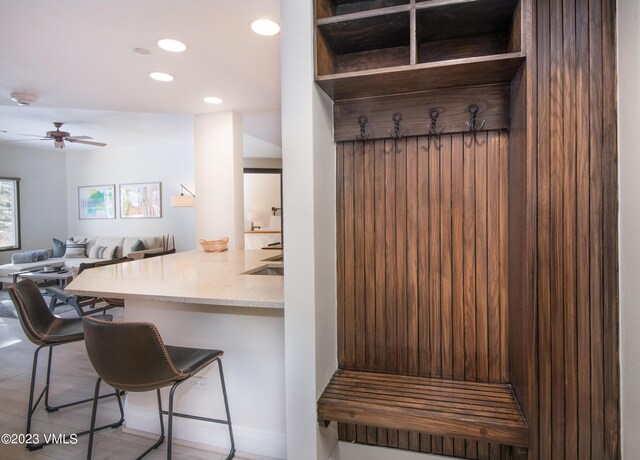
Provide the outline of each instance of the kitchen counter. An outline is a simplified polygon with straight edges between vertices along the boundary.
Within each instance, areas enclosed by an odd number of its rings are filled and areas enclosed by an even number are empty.
[[[283,276],[242,274],[268,266],[280,266],[281,262],[274,261],[282,251],[232,250],[220,253],[206,253],[202,251],[191,251],[86,270],[67,286],[66,291],[73,294],[125,298],[124,321],[151,322],[156,325],[165,343],[178,346],[225,350],[223,360],[231,415],[238,454],[244,457],[285,459],[286,453]],[[224,419],[225,415],[216,365],[209,366],[192,379],[197,385],[181,385],[176,392],[177,412]],[[135,434],[140,432],[157,434],[159,430],[155,393],[127,392],[124,431]],[[207,446],[216,451],[226,451],[229,447],[226,426],[179,418],[175,420],[174,438]]]
[[[129,299],[183,302],[199,304],[283,309],[283,276],[253,275],[242,274],[263,266],[281,263],[268,261],[280,252],[260,250],[232,250],[219,253],[208,253],[201,251],[192,251],[107,266],[85,271],[66,287],[65,291],[71,294]]]

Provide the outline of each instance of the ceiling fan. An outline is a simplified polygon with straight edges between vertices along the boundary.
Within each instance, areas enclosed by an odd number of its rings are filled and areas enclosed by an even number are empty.
[[[18,135],[39,137],[39,140],[54,140],[54,147],[62,149],[65,145],[65,141],[73,143],[93,145],[103,147],[107,145],[106,143],[91,141],[92,137],[86,136],[71,136],[69,132],[62,131],[59,129],[63,126],[63,122],[52,122],[57,129],[54,131],[48,131],[44,137],[38,135],[24,134],[20,134]]]

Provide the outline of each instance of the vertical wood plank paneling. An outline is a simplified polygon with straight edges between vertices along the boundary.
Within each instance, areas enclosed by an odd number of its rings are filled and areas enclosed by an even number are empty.
[[[487,267],[488,256],[487,249],[487,132],[477,134],[475,141],[475,212],[476,216],[475,241],[476,252],[475,257],[476,281],[476,323],[477,339],[476,343],[477,365],[477,380],[488,382],[489,372],[488,348],[489,343],[488,332],[488,310],[487,301],[488,293],[487,284],[488,280]]]
[[[551,355],[551,363],[552,454],[554,459],[564,459],[564,436],[565,424],[564,401],[564,320],[563,308],[564,302],[564,284],[563,280],[564,248],[562,243],[563,229],[563,158],[565,154],[563,132],[563,107],[562,103],[563,87],[562,69],[563,63],[563,46],[562,1],[551,1],[550,6],[550,17],[554,19],[550,23],[550,105],[549,109],[550,117],[550,169],[549,173],[550,191],[550,253],[552,258],[550,266],[550,281]]]
[[[500,146],[500,132],[471,135],[445,135],[440,138],[414,137],[396,140],[342,143],[340,148],[342,181],[339,187],[342,249],[339,291],[345,305],[342,319],[345,367],[470,380],[500,381],[502,367],[500,349],[501,334],[507,327],[500,324],[499,300],[501,280],[507,262],[502,259],[498,241],[501,232],[500,215],[507,215],[507,201],[500,200],[501,177],[507,175],[508,159]],[[482,443],[349,424],[338,427],[341,439],[418,451],[475,458],[500,458],[501,448]],[[352,347],[348,353],[346,345],[350,340]]]
[[[431,140],[429,151],[429,268],[429,284],[430,288],[429,307],[431,322],[430,334],[431,340],[431,354],[432,358],[431,369],[431,377],[441,377],[442,373],[442,329],[440,303],[440,281],[441,277],[440,268],[440,154],[440,140],[436,138]]]
[[[576,223],[577,219],[576,208],[576,128],[576,99],[575,95],[576,79],[576,6],[574,0],[563,0],[563,35],[564,39],[563,60],[563,93],[564,145],[564,175],[563,179],[564,215],[563,221],[564,233],[562,243],[564,250],[564,318],[565,333],[564,337],[565,379],[565,414],[564,453],[566,459],[578,459],[577,366],[577,351],[576,278],[577,242]]]
[[[385,270],[386,274],[385,281],[385,290],[386,296],[385,303],[387,332],[386,336],[387,354],[387,360],[385,368],[388,372],[397,372],[397,363],[396,359],[397,353],[396,308],[396,248],[395,244],[396,232],[395,169],[395,140],[385,140],[385,191],[386,189],[385,204],[386,213],[385,220],[385,230],[386,234],[385,245]]]
[[[538,297],[540,326],[539,341],[540,349],[538,390],[540,402],[538,432],[537,458],[563,458],[610,459],[619,458],[619,380],[617,338],[617,192],[615,122],[616,124],[614,0],[564,0],[560,2],[537,0],[537,21],[539,25],[535,39],[537,57],[536,114],[538,124],[552,129],[549,136],[540,128],[529,149],[546,158],[536,169],[538,193],[538,234],[550,236],[549,252],[543,247],[537,246],[538,264],[549,257],[549,266],[537,268],[538,293],[544,293],[545,276],[550,276],[551,297]],[[541,197],[548,186],[550,193],[548,221]],[[544,337],[549,330],[552,334],[551,346],[547,351]],[[552,403],[550,409],[545,402],[550,394]],[[539,111],[545,105],[551,108],[550,112]],[[547,157],[550,169],[543,168]],[[548,433],[549,420],[553,434]]]
[[[345,281],[344,277],[345,273],[345,247],[344,243],[345,233],[345,219],[344,214],[345,210],[344,201],[344,143],[338,143],[336,150],[336,165],[337,183],[336,198],[337,226],[336,230],[337,272],[337,317],[338,363],[339,367],[343,368],[346,366],[345,351]]]
[[[386,233],[385,264],[386,278],[386,299],[385,303],[387,330],[387,362],[385,368],[387,372],[397,372],[398,364],[396,360],[398,349],[396,322],[397,311],[396,298],[397,279],[396,264],[396,199],[395,195],[396,191],[396,140],[390,139],[385,141],[385,159],[386,223],[385,229]],[[397,447],[397,430],[387,430],[387,447]]]
[[[476,348],[477,362],[476,377],[478,381],[488,382],[489,374],[489,362],[488,299],[488,272],[487,268],[488,254],[487,247],[488,243],[487,236],[487,132],[480,132],[474,140],[475,146],[475,197],[476,219],[475,242],[476,252],[475,256],[476,280]],[[478,458],[482,460],[489,460],[489,444],[485,442],[478,442]]]
[[[375,200],[375,170],[374,166],[375,160],[375,141],[366,141],[364,145],[364,227],[364,271],[365,281],[364,285],[365,291],[365,327],[366,331],[365,364],[365,369],[375,369],[376,337],[376,315],[375,292]]]
[[[429,182],[429,156],[428,152],[429,142],[426,137],[418,137],[417,163],[418,177],[418,234],[421,238],[418,242],[418,282],[419,296],[418,300],[419,340],[419,348],[420,352],[419,369],[420,375],[430,376],[431,359],[432,355],[430,348],[430,338],[429,334],[430,328],[429,305],[428,301],[429,295]]]
[[[366,141],[364,145],[364,228],[365,248],[364,261],[365,283],[365,326],[366,334],[365,369],[375,369],[376,361],[376,309],[375,294],[376,290],[375,269],[376,265],[375,248],[375,141]],[[377,440],[377,429],[373,427],[366,427],[366,443],[375,444]]]
[[[380,371],[386,369],[386,307],[385,284],[386,222],[386,216],[385,205],[386,201],[385,188],[385,144],[383,140],[376,140],[375,143],[374,181],[375,191],[375,217],[374,222],[375,244],[375,270],[376,280],[375,293],[376,315],[376,364],[374,369]]]
[[[364,142],[354,142],[354,156],[353,163],[354,185],[354,226],[355,260],[354,272],[355,296],[354,313],[356,326],[354,330],[355,334],[355,367],[361,369],[365,367],[366,351],[366,327],[365,304],[365,224],[364,220],[365,216],[364,201],[365,201],[364,190]]]
[[[440,151],[440,196],[441,200],[440,211],[440,231],[441,241],[440,252],[441,260],[440,264],[441,268],[440,286],[441,292],[442,356],[442,377],[448,379],[453,378],[453,340],[454,332],[452,308],[452,229],[452,205],[451,136],[445,136],[441,138]],[[443,454],[448,455],[453,455],[453,443],[451,438],[444,439]]]
[[[396,187],[395,191],[396,209],[395,223],[396,227],[395,245],[396,268],[396,317],[395,321],[396,327],[397,347],[395,359],[398,373],[406,373],[408,368],[407,337],[407,280],[406,271],[407,249],[407,144],[406,137],[396,140],[395,159],[395,181]]]
[[[499,203],[498,207],[499,219],[499,232],[498,241],[500,254],[499,259],[500,263],[499,272],[500,279],[499,286],[500,305],[499,309],[500,325],[500,361],[501,370],[500,381],[505,382],[510,381],[509,362],[509,339],[508,335],[509,313],[508,305],[509,297],[509,234],[508,230],[509,214],[509,180],[508,176],[509,166],[509,138],[507,132],[501,132],[499,136],[499,164],[498,168],[499,184]],[[521,341],[525,342],[526,338],[522,336]],[[519,269],[523,270],[522,264]],[[533,326],[529,325],[530,331]]]
[[[472,135],[465,134],[463,138],[463,262],[464,323],[465,343],[465,379],[470,380],[475,380],[477,375],[476,366],[476,300],[475,295],[476,291],[475,280],[475,146]]]
[[[539,315],[539,333],[538,346],[540,363],[551,363],[550,294],[550,264],[551,254],[549,229],[550,215],[550,186],[549,181],[550,159],[550,141],[549,137],[550,127],[549,119],[550,115],[549,102],[548,98],[538,98],[538,145],[540,146],[537,169],[538,173],[538,229],[537,272]],[[540,450],[538,454],[540,458],[552,458],[551,446],[552,442],[551,373],[550,365],[539,366],[538,398],[539,402],[539,426]],[[538,8],[538,50],[539,54],[538,71],[538,82],[540,94],[549,94],[550,66],[548,57],[550,53],[550,23],[549,0],[539,0],[537,4]]]
[[[618,222],[617,193],[618,188],[617,173],[617,121],[616,54],[616,3],[612,0],[603,0],[602,7],[603,53],[603,151],[603,242],[603,258],[604,274],[603,287],[604,309],[604,392],[605,458],[610,459],[618,458],[620,454],[620,388],[619,340],[619,282],[617,226],[612,224]]]
[[[592,409],[591,432],[591,456],[604,459],[604,431],[603,414],[604,408],[603,367],[603,295],[602,288],[603,278],[602,255],[602,204],[603,200],[602,181],[602,148],[603,144],[602,119],[602,55],[601,0],[589,0],[589,34],[590,46],[589,50],[590,102],[589,112],[590,116],[590,244],[589,252],[590,266],[590,282],[591,360],[592,364],[591,377],[591,401]]]
[[[463,198],[464,194],[463,179],[464,175],[463,166],[463,136],[451,136],[452,192],[452,289],[452,314],[454,331],[453,336],[453,378],[461,380],[465,379],[465,340],[463,272],[463,257],[464,247],[463,224]],[[461,457],[465,454],[465,441],[456,437],[454,441],[454,455]]]
[[[344,312],[345,330],[345,360],[347,366],[354,366],[356,324],[354,307],[355,309],[355,230],[354,225],[355,221],[354,200],[354,144],[348,141],[344,146],[344,249],[345,253],[344,260],[344,280],[345,284],[344,291],[345,313]]]
[[[475,147],[474,136],[466,133],[463,137],[463,259],[464,324],[465,344],[465,380],[477,380],[477,349],[476,310],[475,235],[476,227],[475,214],[476,210],[475,199]],[[473,459],[477,458],[477,441],[465,441],[465,451],[467,458]]]
[[[386,242],[386,224],[385,157],[385,142],[381,140],[375,140],[375,173],[375,221],[374,225],[375,237],[375,264],[376,284],[375,291],[376,313],[376,365],[374,369],[380,371],[386,369],[386,353],[387,349],[386,334],[386,279],[385,264]],[[385,429],[377,428],[377,445],[386,446],[386,438],[387,434]]]
[[[502,364],[501,346],[503,330],[501,324],[500,297],[501,284],[506,284],[506,280],[502,279],[501,266],[506,264],[505,260],[501,261],[500,240],[500,196],[501,172],[500,165],[501,157],[499,132],[488,132],[487,137],[487,232],[487,271],[488,275],[487,298],[488,338],[489,380],[495,382],[502,380],[501,372]]]
[[[417,161],[418,199],[418,234],[420,238],[418,242],[418,312],[419,334],[418,338],[420,355],[419,360],[419,374],[425,376],[430,375],[432,356],[430,349],[430,320],[428,299],[430,290],[429,283],[429,156],[429,139],[425,137],[418,137]],[[420,434],[420,452],[431,453],[431,436],[427,434]]]
[[[452,310],[454,334],[453,339],[453,378],[464,380],[465,372],[465,355],[463,277],[463,250],[464,246],[463,231],[463,196],[464,192],[463,185],[463,143],[462,136],[451,136],[452,190],[451,194],[452,204],[452,236],[451,240],[452,250]]]
[[[591,406],[590,401],[591,385],[590,376],[591,372],[590,351],[589,285],[590,281],[589,268],[589,143],[590,134],[589,111],[589,11],[585,4],[582,8],[576,8],[577,79],[576,84],[576,138],[577,174],[576,183],[577,203],[576,244],[577,278],[576,282],[577,306],[577,321],[578,355],[577,359],[578,375],[578,452],[578,458],[591,458],[590,430],[591,426]]]
[[[407,252],[408,248],[407,239],[407,138],[397,139],[396,146],[396,218],[397,232],[396,230],[397,264],[397,313],[396,320],[398,347],[396,360],[398,364],[397,372],[407,374],[409,357],[408,348],[407,277]],[[398,447],[402,449],[409,449],[409,439],[408,432],[400,430],[398,434]]]
[[[344,215],[345,221],[345,286],[344,290],[345,314],[345,358],[347,366],[355,366],[356,344],[355,291],[355,225],[355,210],[354,206],[355,200],[354,145],[351,141],[344,144],[344,203],[345,211]],[[345,438],[350,441],[356,441],[356,426],[352,424],[347,424]]]
[[[418,255],[419,251],[418,216],[418,139],[413,137],[407,140],[406,174],[407,182],[406,192],[407,208],[407,257],[406,261],[407,297],[407,332],[408,364],[407,373],[414,375],[419,375],[420,366],[419,361],[419,345],[418,341],[419,333],[418,302]]]

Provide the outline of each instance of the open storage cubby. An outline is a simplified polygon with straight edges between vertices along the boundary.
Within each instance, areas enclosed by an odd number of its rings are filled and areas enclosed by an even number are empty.
[[[517,0],[477,0],[477,1],[446,4],[440,2],[424,1],[416,4],[416,29],[418,48],[418,63],[520,52],[520,15]]]
[[[353,13],[389,7],[401,5],[408,5],[411,0],[318,0],[318,19],[331,16],[338,16]]]
[[[524,59],[521,49],[521,0],[468,0],[464,1],[436,0],[386,0],[370,1],[316,0],[316,81],[333,100],[385,95],[452,87],[510,82]]]

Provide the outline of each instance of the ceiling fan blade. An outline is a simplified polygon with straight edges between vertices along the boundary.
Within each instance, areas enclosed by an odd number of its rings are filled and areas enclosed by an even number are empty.
[[[87,139],[85,140],[93,139],[92,137],[88,136],[70,136],[65,138],[65,139],[71,141],[69,142],[73,142],[73,140],[80,140]]]
[[[99,146],[103,147],[107,145],[106,143],[96,142],[92,141],[80,140],[72,138],[66,138],[64,139],[72,143],[76,143],[83,144]]]
[[[20,142],[28,141],[47,140],[51,140],[48,138],[42,138],[40,139],[9,139],[1,141],[3,142]]]

